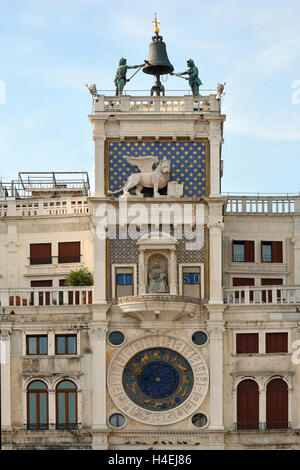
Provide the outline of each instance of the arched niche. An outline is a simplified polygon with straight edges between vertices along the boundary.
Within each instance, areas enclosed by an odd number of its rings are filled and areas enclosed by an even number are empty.
[[[141,237],[138,241],[139,251],[139,295],[150,294],[168,294],[177,295],[178,291],[177,286],[177,274],[176,247],[177,241],[172,235],[161,232],[151,232]]]

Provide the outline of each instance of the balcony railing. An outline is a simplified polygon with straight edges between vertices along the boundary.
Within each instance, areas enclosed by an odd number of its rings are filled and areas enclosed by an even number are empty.
[[[26,424],[24,425],[24,429],[30,431],[35,431],[56,430],[75,430],[79,429],[79,423],[54,423],[48,424],[50,423],[43,423],[35,424],[29,423],[31,424]]]
[[[231,196],[229,195],[227,199],[226,209],[226,214],[257,214],[255,215],[264,214],[291,214],[300,212],[300,195],[296,196],[289,195],[283,196],[253,196],[249,195],[241,196]]]
[[[50,195],[48,200],[31,198],[25,199],[14,199],[0,200],[0,217],[19,216],[25,217],[48,216],[61,216],[79,214],[90,214],[92,209],[86,198],[77,198],[61,199],[54,201],[50,199]]]
[[[213,112],[220,112],[220,100],[218,100],[215,94],[205,96],[200,96],[196,97],[191,95],[179,96],[132,96],[126,95],[115,97],[117,96],[109,96],[99,95],[94,103],[94,114],[106,112],[113,113],[118,113],[122,112],[127,113],[153,113],[157,112],[162,113],[171,113],[194,112],[198,113]]]
[[[72,287],[62,286],[60,287],[34,287],[14,289],[0,289],[0,305],[5,308],[18,307],[56,306],[67,305],[85,305],[93,303],[93,286],[83,287]]]
[[[248,287],[242,286],[244,287],[236,287],[224,288],[224,303],[229,304],[241,305],[242,304],[270,304],[274,305],[281,304],[300,304],[300,286],[289,286],[291,287],[283,286]]]

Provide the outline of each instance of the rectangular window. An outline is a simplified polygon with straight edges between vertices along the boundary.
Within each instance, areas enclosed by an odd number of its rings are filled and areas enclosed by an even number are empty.
[[[115,270],[115,294],[116,298],[130,296],[134,295],[134,272],[133,267],[116,267]]]
[[[30,263],[31,265],[44,264],[50,264],[52,263],[51,250],[51,243],[42,243],[40,244],[30,244]]]
[[[284,280],[280,279],[261,279],[261,285],[264,286],[271,286],[282,285]],[[262,291],[262,302],[265,302],[272,303],[272,290],[268,290],[266,291]],[[281,291],[277,289],[276,295],[275,302],[281,300]]]
[[[182,288],[184,297],[190,297],[201,298],[201,272],[200,267],[194,266],[186,266],[182,268]]]
[[[262,263],[282,263],[283,261],[283,257],[282,242],[276,241],[264,241],[262,242],[261,243],[261,259]]]
[[[58,243],[58,263],[73,263],[80,262],[81,255],[80,252],[80,243],[79,241],[77,242],[64,242]]]
[[[236,354],[243,354],[258,353],[259,351],[259,337],[258,333],[244,333],[242,334],[237,334],[236,337]]]
[[[27,348],[27,355],[47,355],[48,353],[48,339],[47,335],[28,335],[30,336],[26,336]]]
[[[266,353],[287,353],[288,351],[288,333],[266,333]]]
[[[233,241],[233,262],[254,262],[254,241]]]
[[[55,338],[55,353],[58,355],[68,355],[77,354],[77,335],[56,335]]]

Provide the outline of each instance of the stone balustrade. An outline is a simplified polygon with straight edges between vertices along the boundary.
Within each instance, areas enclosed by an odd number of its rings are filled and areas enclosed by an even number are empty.
[[[228,196],[226,206],[226,214],[275,214],[285,214],[300,213],[300,196],[288,196]]]
[[[157,112],[162,113],[174,113],[191,112],[202,113],[213,112],[220,113],[220,100],[217,99],[217,95],[199,96],[186,95],[184,96],[133,96],[126,95],[120,96],[110,96],[98,95],[94,102],[94,114],[106,112],[112,113],[116,112],[133,113],[153,113]]]
[[[276,305],[281,304],[300,304],[300,286],[276,286],[254,287],[236,287],[224,288],[224,303],[227,304],[239,305],[262,304]]]
[[[14,199],[0,200],[0,217],[7,217],[11,216],[18,217],[51,216],[59,216],[75,214],[89,214],[91,211],[91,207],[85,197],[80,198],[69,198],[56,200],[50,199],[22,199],[18,200]]]
[[[85,305],[93,303],[93,294],[94,288],[93,286],[83,287],[70,287],[62,286],[60,287],[42,287],[16,288],[0,289],[0,304],[2,309],[8,309],[16,307],[33,307],[46,306],[77,305]],[[3,314],[8,313],[2,311]]]

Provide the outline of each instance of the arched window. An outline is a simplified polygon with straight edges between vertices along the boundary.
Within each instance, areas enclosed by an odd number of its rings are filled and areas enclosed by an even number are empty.
[[[66,380],[59,383],[56,388],[56,423],[58,429],[73,429],[77,428],[77,388],[75,384],[68,380]]]
[[[266,425],[267,429],[283,429],[288,428],[288,387],[285,381],[281,379],[274,379],[269,382],[267,386],[266,399],[266,419],[267,421]]]
[[[48,429],[48,392],[46,384],[43,381],[35,380],[28,385],[27,390],[27,428],[31,430],[39,430]]]
[[[253,380],[245,380],[239,383],[237,393],[237,429],[259,429],[259,391],[258,384]]]

